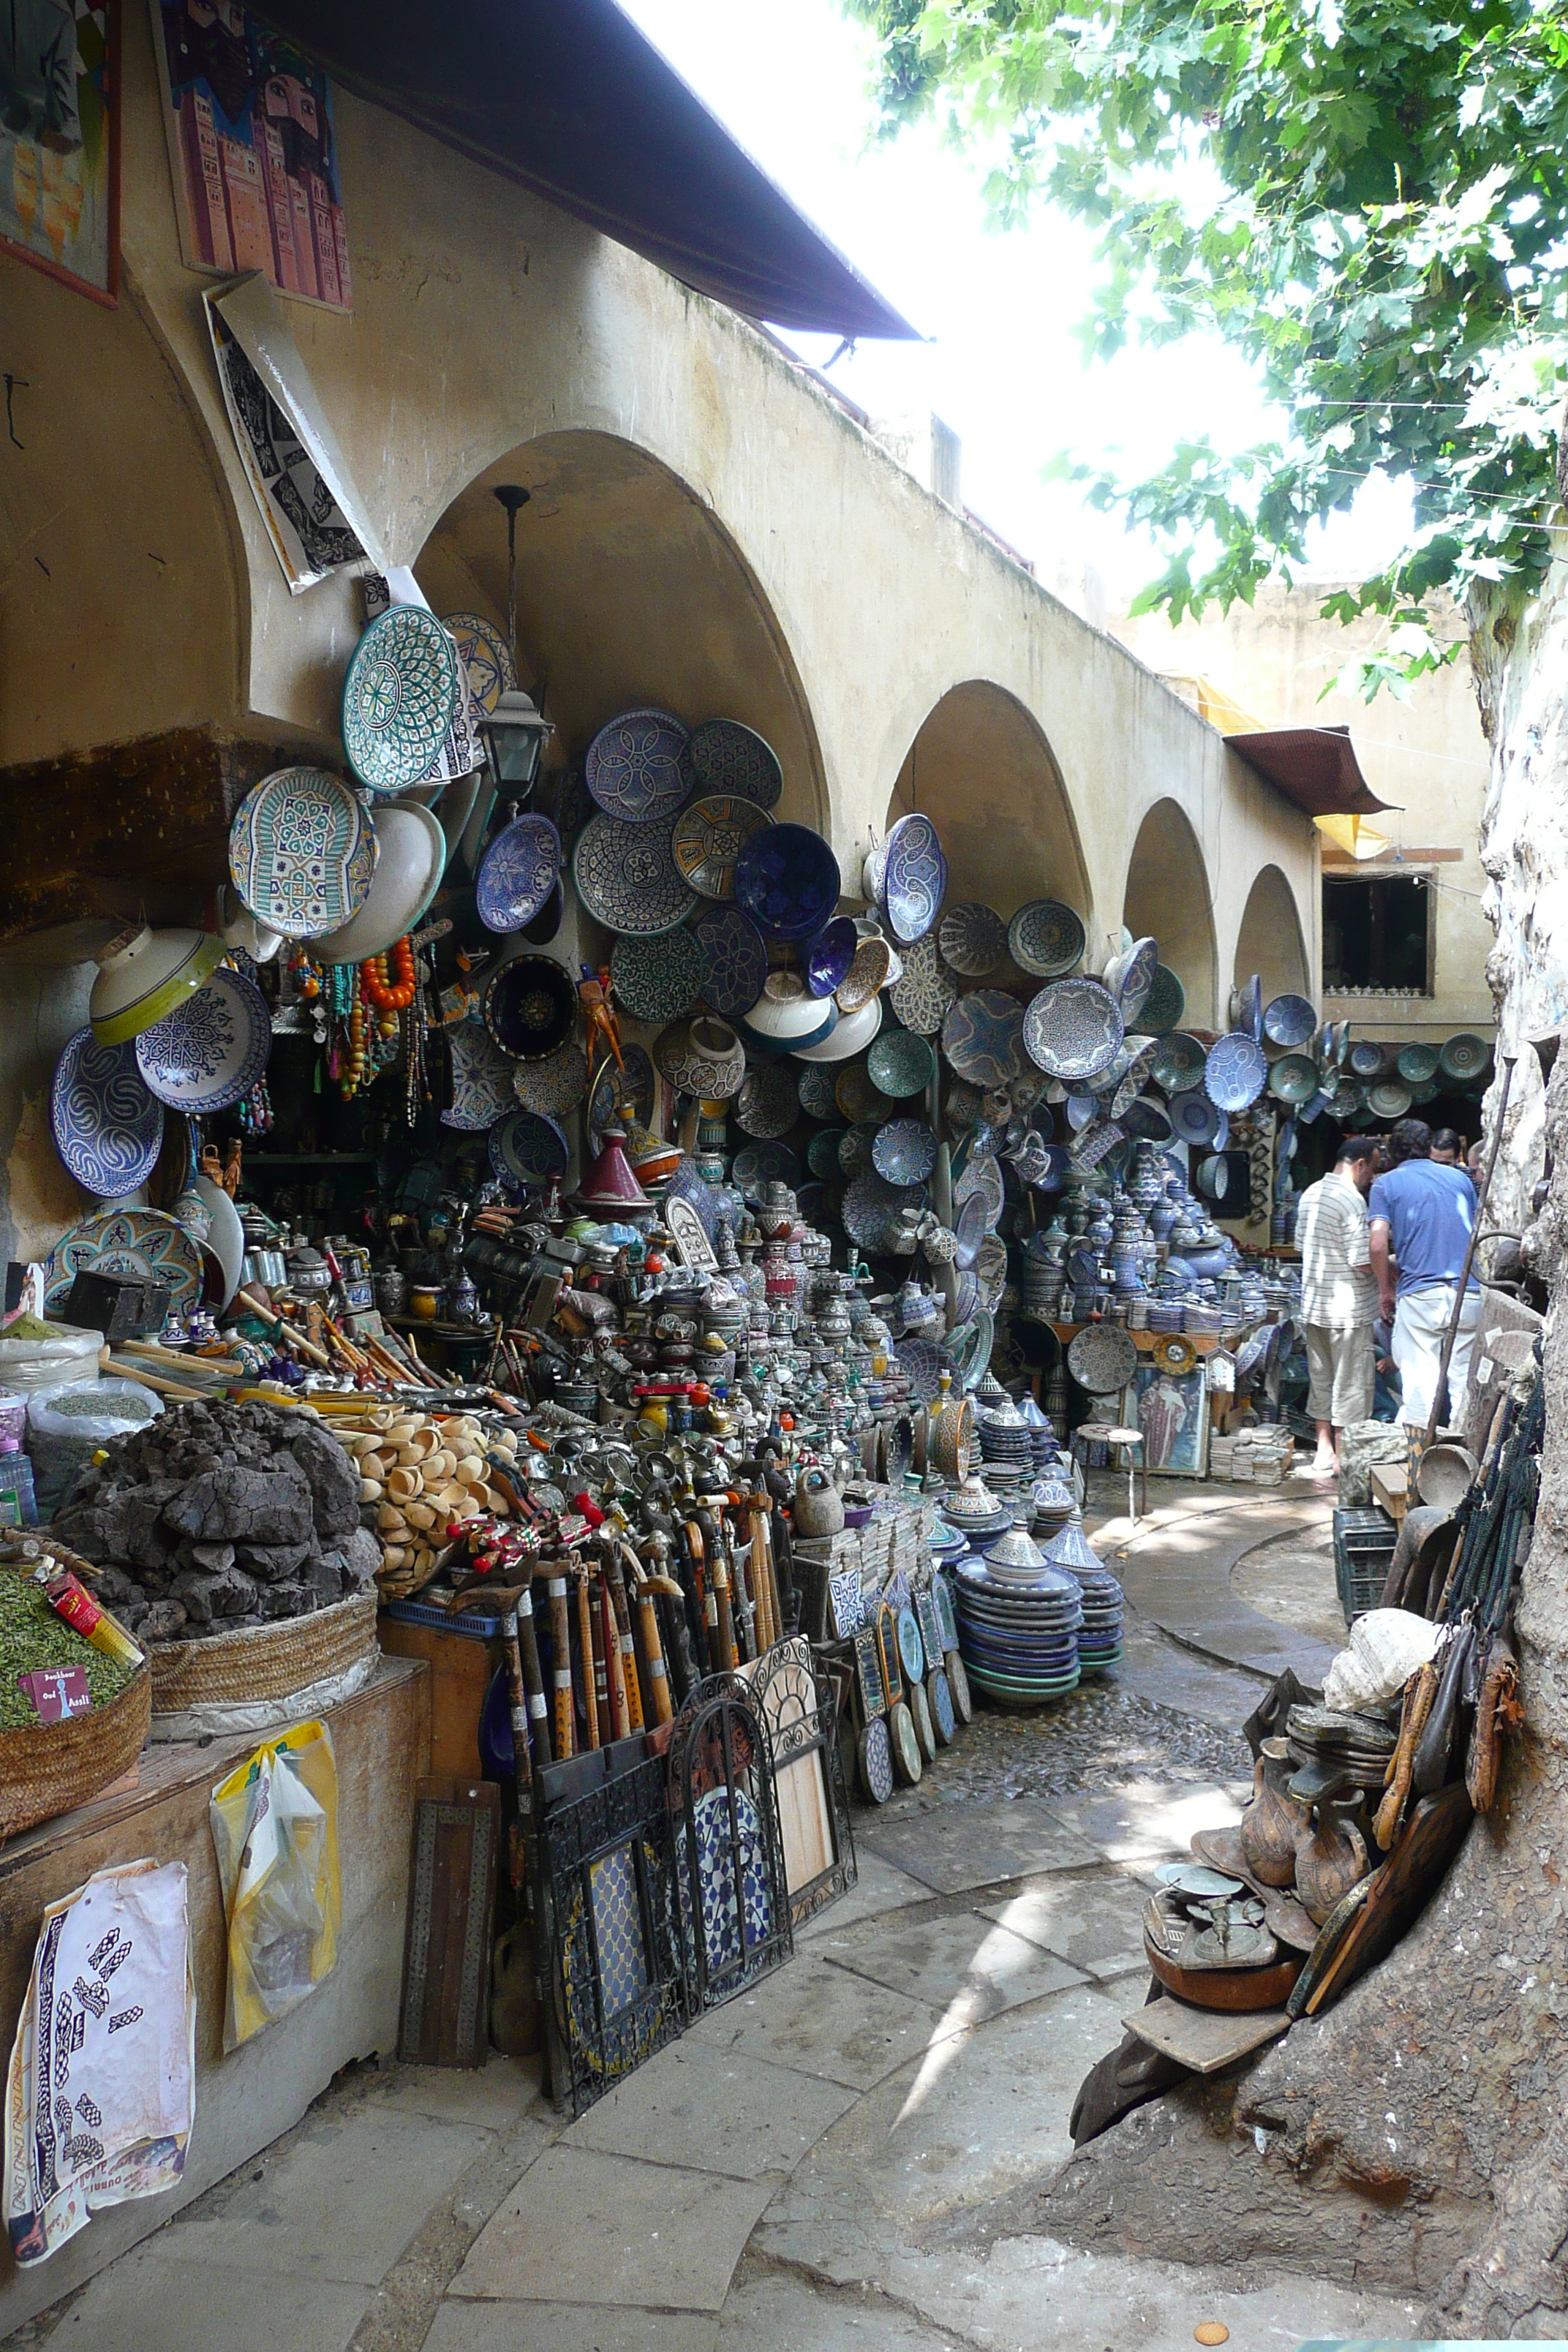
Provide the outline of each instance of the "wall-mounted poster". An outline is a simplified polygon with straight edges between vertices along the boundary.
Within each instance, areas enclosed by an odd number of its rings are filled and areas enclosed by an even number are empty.
[[[322,68],[234,0],[151,0],[184,257],[189,267],[228,276],[258,271],[279,292],[344,310],[352,309],[352,287],[329,86]]]
[[[1144,1455],[1149,1474],[1201,1479],[1205,1475],[1210,1405],[1202,1360],[1189,1372],[1174,1373],[1141,1362],[1122,1400],[1122,1423],[1142,1431]]]
[[[120,165],[119,0],[7,0],[0,9],[0,243],[35,266],[108,305],[118,294]]]

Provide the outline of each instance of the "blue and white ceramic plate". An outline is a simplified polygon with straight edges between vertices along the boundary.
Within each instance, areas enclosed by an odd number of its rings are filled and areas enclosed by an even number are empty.
[[[972,1153],[952,1188],[955,1218],[959,1218],[961,1237],[963,1210],[972,1199],[978,1198],[983,1205],[985,1232],[994,1232],[1001,1219],[1005,1189],[999,1161],[993,1153]]]
[[[587,789],[595,804],[607,815],[635,826],[674,816],[689,797],[694,780],[688,755],[689,731],[676,717],[656,709],[637,709],[619,715],[602,729],[591,743],[584,767]]]
[[[784,823],[752,834],[742,851],[735,868],[735,896],[741,907],[767,936],[783,940],[805,940],[815,937],[832,914],[842,890],[838,864],[829,843],[806,826]]]
[[[980,989],[958,998],[950,1008],[942,1025],[942,1046],[948,1061],[960,1076],[988,1088],[1003,1087],[1022,1070],[1025,1009],[1016,998],[1000,990]]]
[[[310,939],[339,929],[366,903],[380,847],[370,815],[359,797],[330,772],[301,765],[276,771],[252,790],[236,812],[229,835],[229,872],[244,906],[260,922],[286,938]]]
[[[896,1342],[893,1352],[916,1395],[922,1403],[932,1403],[940,1393],[942,1363],[941,1353],[933,1341],[919,1338],[908,1338]]]
[[[942,915],[938,934],[941,955],[950,969],[963,978],[983,979],[996,970],[1007,956],[1007,929],[995,910],[980,901],[963,901],[952,907]]]
[[[1268,1082],[1268,1066],[1263,1048],[1250,1035],[1234,1033],[1219,1039],[1210,1050],[1205,1064],[1204,1084],[1210,1099],[1223,1111],[1238,1112],[1247,1108],[1261,1096]]]
[[[891,1183],[900,1186],[921,1184],[933,1171],[939,1152],[934,1130],[924,1121],[913,1118],[889,1121],[876,1130],[870,1155],[875,1171]]]
[[[551,1178],[565,1174],[570,1156],[566,1136],[555,1121],[540,1113],[520,1108],[509,1114],[490,1129],[488,1140],[489,1158],[496,1178],[512,1191],[542,1188]]]
[[[1283,994],[1270,1001],[1263,1013],[1263,1034],[1271,1043],[1292,1049],[1307,1045],[1313,1035],[1317,1025],[1316,1013],[1309,1000],[1298,995]]]
[[[46,1307],[51,1309],[62,1307],[78,1271],[131,1276],[168,1284],[173,1311],[185,1317],[201,1300],[205,1272],[200,1245],[173,1215],[140,1208],[110,1208],[88,1219],[63,1235],[46,1263]]]
[[[752,836],[774,822],[765,810],[735,795],[711,795],[693,801],[679,813],[671,832],[671,852],[683,880],[704,898],[727,901],[735,896],[735,868],[742,852]]]
[[[271,1021],[265,1001],[253,982],[221,965],[205,984],[175,1011],[135,1039],[136,1060],[145,1085],[161,1101],[192,1115],[203,1115],[232,1106],[253,1089],[266,1071],[271,1043]]]
[[[1043,898],[1029,901],[1016,911],[1008,926],[1008,948],[1015,962],[1031,976],[1051,979],[1070,973],[1084,953],[1087,943],[1086,927],[1074,909],[1064,902]]]
[[[493,713],[503,692],[517,690],[519,683],[515,662],[501,631],[479,613],[460,611],[443,616],[443,625],[456,641],[458,651],[466,669],[470,692],[485,716]]]
[[[1264,1034],[1261,978],[1254,973],[1242,987],[1233,992],[1231,1001],[1231,1015],[1233,1030],[1260,1043]]]
[[[700,791],[709,793],[733,793],[766,811],[775,807],[783,790],[783,767],[775,752],[763,737],[736,720],[721,719],[703,722],[692,731],[689,747],[689,762]]]
[[[575,1042],[569,1042],[542,1062],[510,1064],[511,1093],[522,1107],[563,1121],[584,1100],[590,1084],[587,1056]],[[623,1049],[627,1057],[637,1049],[627,1047]]]
[[[485,849],[475,880],[476,908],[484,926],[500,936],[521,930],[542,911],[559,880],[563,854],[559,832],[550,817],[526,813],[503,828]]]
[[[800,1110],[798,1074],[787,1060],[781,1060],[750,1067],[732,1105],[736,1123],[744,1134],[757,1140],[773,1141],[785,1135],[796,1124]]]
[[[1099,982],[1081,976],[1051,983],[1033,999],[1024,1017],[1023,1043],[1031,1059],[1049,1076],[1065,1080],[1091,1080],[1109,1068],[1124,1044],[1124,1023],[1113,993]]]
[[[663,1025],[689,1013],[697,998],[702,979],[702,956],[700,945],[689,930],[679,927],[649,939],[617,937],[612,949],[609,966],[614,994],[626,1012],[635,1019]]]
[[[884,902],[890,928],[897,940],[910,945],[924,937],[935,924],[947,888],[948,868],[935,825],[926,814],[917,812],[898,820],[888,837],[883,883]]]
[[[735,905],[705,908],[691,928],[701,955],[700,992],[704,1003],[717,1014],[728,1019],[742,1017],[753,1008],[763,994],[768,966],[766,945],[757,926]]]
[[[688,917],[700,902],[679,873],[671,850],[672,820],[631,823],[603,813],[593,818],[577,838],[573,856],[573,877],[584,909],[608,929],[626,936],[651,937],[670,929]]]
[[[464,1132],[483,1132],[510,1110],[514,1102],[512,1081],[514,1065],[479,1022],[466,1019],[447,1030],[452,1080],[452,1103],[440,1113],[441,1124]]]
[[[349,662],[342,690],[342,720],[345,750],[355,776],[373,795],[401,792],[427,776],[443,751],[463,692],[457,648],[445,625],[426,610],[416,605],[394,605],[378,616],[363,634]]]
[[[791,1149],[775,1141],[753,1144],[737,1153],[731,1165],[731,1181],[751,1202],[759,1201],[766,1185],[776,1181],[793,1188],[799,1181],[800,1162]]]
[[[1158,942],[1152,937],[1144,937],[1112,960],[1105,973],[1105,983],[1116,997],[1125,1027],[1134,1027],[1158,970]]]
[[[135,1041],[103,1046],[86,1026],[69,1039],[57,1064],[50,1094],[51,1128],[60,1158],[72,1177],[86,1191],[104,1200],[119,1200],[145,1182],[157,1160],[163,1135],[164,1107],[149,1090],[139,1071]]]

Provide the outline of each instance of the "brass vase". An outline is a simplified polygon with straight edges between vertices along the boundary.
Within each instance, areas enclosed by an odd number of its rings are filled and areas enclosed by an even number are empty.
[[[1289,1795],[1287,1785],[1292,1768],[1285,1740],[1277,1738],[1263,1741],[1255,1769],[1254,1796],[1242,1815],[1239,1830],[1240,1843],[1249,1869],[1263,1885],[1280,1888],[1290,1885],[1295,1877],[1299,1845],[1310,1830],[1309,1809]]]

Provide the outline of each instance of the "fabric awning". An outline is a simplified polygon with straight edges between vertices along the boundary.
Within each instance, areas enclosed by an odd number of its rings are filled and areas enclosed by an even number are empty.
[[[1226,741],[1244,761],[1312,819],[1330,815],[1374,814],[1391,806],[1373,795],[1361,770],[1346,726],[1329,726],[1228,733]]]
[[[879,338],[918,340],[918,333],[801,213],[612,0],[264,0],[267,18],[361,98],[384,107],[648,258],[684,283],[748,316],[787,328]]]

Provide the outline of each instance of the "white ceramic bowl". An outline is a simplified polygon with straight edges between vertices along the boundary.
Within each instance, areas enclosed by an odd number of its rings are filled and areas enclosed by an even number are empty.
[[[381,850],[367,899],[347,924],[313,942],[312,954],[331,964],[359,963],[382,953],[416,927],[438,889],[449,851],[441,824],[427,808],[408,801],[379,804],[374,816]]]
[[[210,1221],[209,1231],[203,1245],[205,1254],[215,1257],[222,1268],[224,1286],[222,1307],[227,1309],[238,1289],[246,1247],[243,1225],[227,1191],[200,1172],[194,1179],[194,1188],[207,1210]]]
[[[142,926],[119,935],[98,953],[99,972],[89,997],[89,1018],[93,1034],[101,1045],[125,1043],[165,1017],[205,984],[224,957],[225,942],[217,934],[188,929],[154,930]]]
[[[745,1017],[733,1024],[748,1046],[763,1055],[780,1055],[821,1042],[831,1034],[839,1017],[833,999],[821,1000],[804,992],[796,997],[781,999],[763,994]]]
[[[870,1044],[879,1032],[883,1015],[883,999],[878,994],[855,1012],[841,1016],[828,1036],[809,1046],[793,1048],[795,1057],[814,1063],[834,1064],[848,1060]]]

